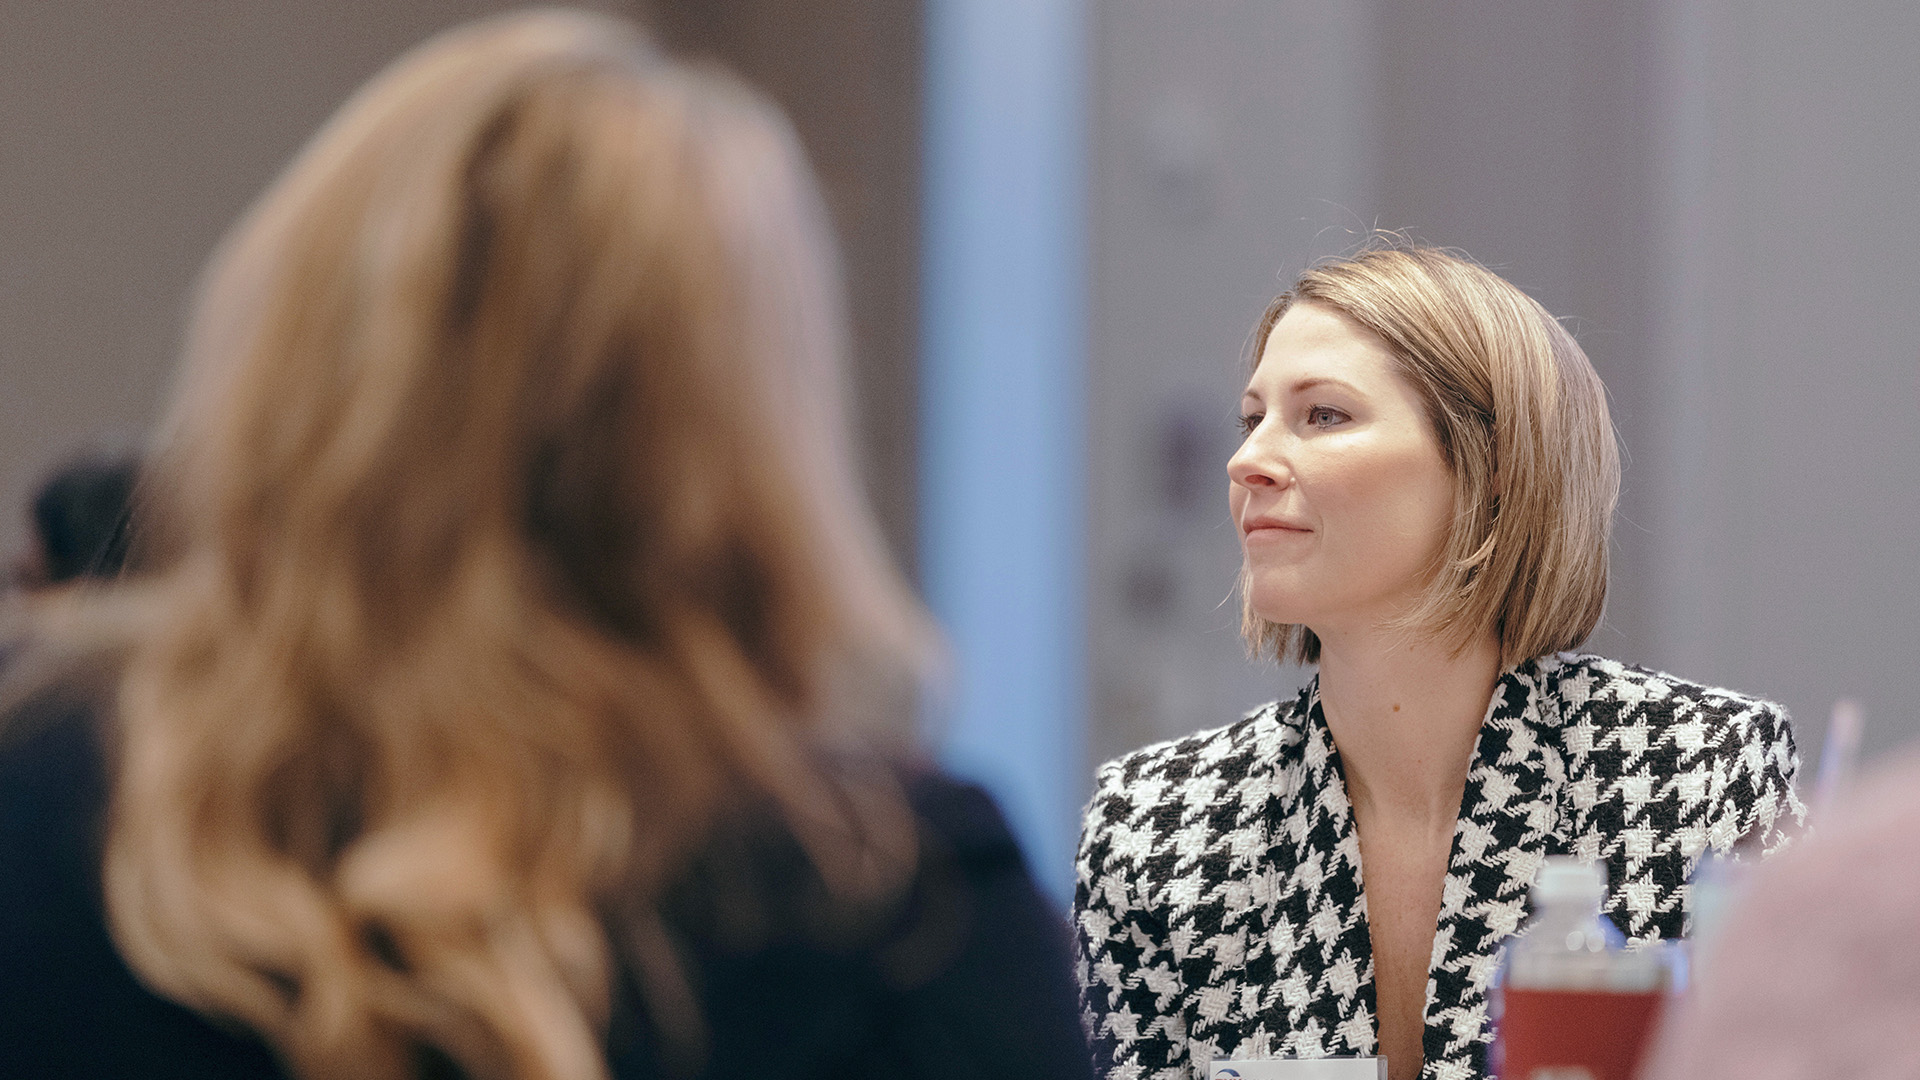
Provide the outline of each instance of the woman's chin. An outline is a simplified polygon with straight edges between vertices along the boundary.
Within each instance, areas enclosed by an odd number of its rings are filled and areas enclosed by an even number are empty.
[[[1311,622],[1313,613],[1307,606],[1294,602],[1275,602],[1268,598],[1263,598],[1257,590],[1250,598],[1250,608],[1259,618],[1267,622],[1281,624],[1305,625]]]
[[[1324,589],[1315,587],[1316,583],[1300,580],[1304,575],[1281,568],[1254,565],[1245,568],[1242,584],[1249,608],[1262,619],[1277,623],[1299,624],[1325,606],[1316,601],[1323,598]]]

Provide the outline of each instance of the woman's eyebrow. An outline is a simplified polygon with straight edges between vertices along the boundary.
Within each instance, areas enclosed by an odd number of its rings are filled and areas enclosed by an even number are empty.
[[[1319,386],[1330,386],[1343,389],[1350,393],[1357,395],[1361,392],[1350,383],[1342,379],[1331,376],[1308,376],[1295,381],[1288,389],[1291,394],[1298,394]]]

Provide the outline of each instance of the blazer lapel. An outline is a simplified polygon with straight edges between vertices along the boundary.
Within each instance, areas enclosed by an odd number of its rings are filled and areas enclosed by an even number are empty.
[[[1529,661],[1504,674],[1496,685],[1469,770],[1453,841],[1434,945],[1426,1002],[1423,1080],[1459,1080],[1484,1075],[1485,1046],[1492,1036],[1487,1023],[1487,995],[1503,943],[1523,921],[1528,891],[1552,839],[1565,769],[1554,735],[1559,714],[1545,695],[1537,666]]]
[[[1301,742],[1299,754],[1287,754],[1262,792],[1265,851],[1254,858],[1243,977],[1223,997],[1218,1026],[1195,1016],[1194,1061],[1212,1053],[1250,1057],[1310,1057],[1377,1053],[1377,1001],[1359,847],[1342,768],[1321,708],[1316,678],[1295,704],[1277,715],[1281,743]],[[1484,1075],[1488,996],[1500,947],[1523,920],[1528,889],[1553,839],[1565,773],[1556,735],[1559,719],[1535,665],[1528,663],[1504,674],[1495,687],[1469,769],[1445,880],[1427,992],[1423,1080],[1463,1080]]]
[[[1287,720],[1298,730],[1302,749],[1277,770],[1267,813],[1267,848],[1261,860],[1274,879],[1265,902],[1253,911],[1249,957],[1249,989],[1237,1027],[1248,1056],[1319,1057],[1338,1054],[1372,1054],[1376,1043],[1372,954],[1361,879],[1358,840],[1337,754],[1322,713],[1316,678],[1303,692]]]
[[[1190,1060],[1202,1067],[1212,1057],[1273,1056],[1274,1036],[1258,1022],[1261,995],[1273,990],[1275,962],[1267,929],[1278,891],[1285,883],[1268,859],[1277,806],[1287,804],[1301,785],[1299,702],[1254,714],[1249,724],[1233,729],[1232,743],[1208,764],[1217,786],[1193,799],[1199,809],[1183,819],[1184,835],[1207,838],[1190,842],[1191,861],[1177,866],[1157,902],[1169,912],[1169,939],[1176,967],[1187,989],[1182,1017]]]

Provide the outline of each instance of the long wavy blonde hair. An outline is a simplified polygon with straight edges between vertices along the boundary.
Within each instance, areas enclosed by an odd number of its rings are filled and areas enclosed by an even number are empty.
[[[437,37],[400,60],[345,105],[226,239],[203,278],[177,399],[162,429],[149,521],[156,569],[113,601],[128,630],[104,878],[111,929],[135,972],[164,995],[259,1030],[304,1077],[403,1077],[442,1057],[472,1077],[603,1077],[603,1041],[615,980],[635,970],[652,1006],[675,1011],[651,906],[730,799],[750,791],[780,807],[828,879],[852,891],[896,880],[912,846],[896,790],[829,780],[820,747],[843,731],[868,741],[887,727],[853,692],[877,685],[909,691],[932,647],[931,630],[881,543],[842,445],[842,315],[823,213],[795,141],[776,111],[727,77],[666,58],[624,22],[539,11],[475,23]]]

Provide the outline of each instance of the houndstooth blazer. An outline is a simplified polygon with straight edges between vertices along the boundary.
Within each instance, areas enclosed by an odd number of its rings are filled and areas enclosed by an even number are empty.
[[[1375,1052],[1375,991],[1358,844],[1339,761],[1320,706],[1316,678],[1293,702],[1266,705],[1234,725],[1142,749],[1101,768],[1078,854],[1075,918],[1083,1014],[1100,1073],[1114,1080],[1179,1080],[1202,1075],[1212,1057],[1312,1057]],[[1487,992],[1502,944],[1523,920],[1529,886],[1544,856],[1564,853],[1605,862],[1611,879],[1606,911],[1629,939],[1645,940],[1685,934],[1687,878],[1704,851],[1727,851],[1742,839],[1771,854],[1804,822],[1805,810],[1791,788],[1798,764],[1786,713],[1776,705],[1588,655],[1561,653],[1522,663],[1500,677],[1471,762],[1446,877],[1426,997],[1423,1080],[1463,1080],[1486,1076]]]

